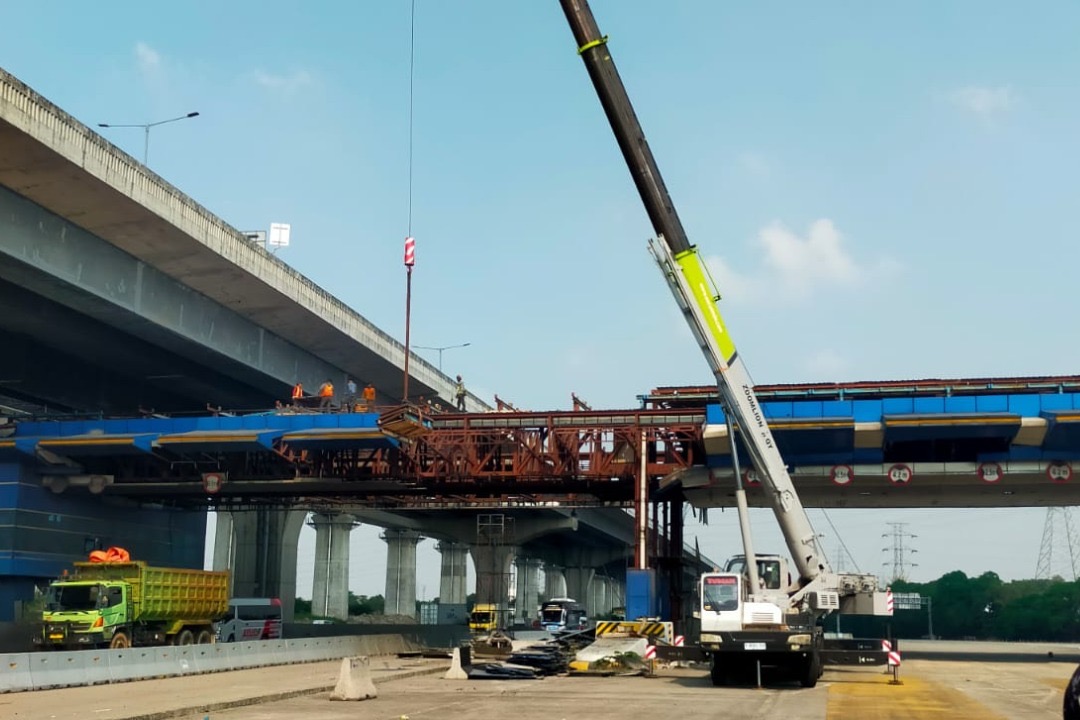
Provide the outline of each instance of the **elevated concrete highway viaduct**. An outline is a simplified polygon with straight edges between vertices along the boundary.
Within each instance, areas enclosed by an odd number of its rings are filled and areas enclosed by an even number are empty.
[[[341,389],[347,376],[375,384],[382,402],[400,400],[405,357],[402,344],[187,196],[4,71],[0,69],[0,301],[5,309],[0,317],[0,405],[41,409],[117,413],[152,408],[160,412],[205,411],[208,403],[229,408],[273,407],[299,379],[310,392],[328,377]],[[410,358],[410,394],[453,400],[453,382],[424,359]],[[471,394],[466,407],[482,410],[487,405]]]
[[[402,344],[187,196],[8,73],[0,69],[0,322],[0,434],[6,419],[25,413],[112,415],[206,412],[208,405],[230,409],[272,408],[300,380],[310,393],[329,377],[342,397],[346,376],[374,384],[381,404],[401,401],[405,356]],[[206,513],[145,509],[132,503],[53,494],[22,463],[0,461],[0,620],[10,616],[15,601],[31,598],[35,584],[53,575],[107,537],[140,548],[145,561],[187,566],[201,565]],[[452,403],[453,382],[422,358],[412,356],[410,360],[410,393]],[[471,393],[465,403],[473,411],[487,406]]]

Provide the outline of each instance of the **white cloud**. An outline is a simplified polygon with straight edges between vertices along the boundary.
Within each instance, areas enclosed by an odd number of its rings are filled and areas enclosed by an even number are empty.
[[[751,277],[740,274],[720,256],[706,257],[706,264],[711,275],[716,283],[721,294],[725,298],[729,295],[734,298],[747,298],[755,293],[754,281]]]
[[[990,87],[980,86],[967,86],[954,91],[949,95],[953,103],[983,119],[988,119],[1006,111],[1015,105],[1016,97],[1009,86]]]
[[[776,220],[760,229],[754,241],[755,248],[761,252],[759,268],[742,272],[735,269],[727,259],[716,256],[707,258],[706,262],[723,295],[733,300],[787,304],[804,300],[819,292],[859,286],[875,276],[892,275],[903,270],[900,263],[890,258],[880,258],[866,265],[858,263],[846,247],[844,238],[831,220],[823,218],[813,222],[804,235],[798,234]]]
[[[134,50],[138,67],[142,72],[149,73],[158,69],[161,65],[161,55],[146,43],[142,41],[136,43]]]
[[[855,263],[842,246],[842,237],[830,219],[818,219],[812,224],[806,237],[800,237],[778,222],[774,222],[761,230],[758,237],[766,252],[765,263],[778,273],[785,282],[798,284],[835,283],[848,284],[858,276]]]
[[[305,70],[296,70],[286,74],[274,74],[259,70],[253,72],[254,83],[264,88],[277,92],[289,94],[312,84],[314,78]]]

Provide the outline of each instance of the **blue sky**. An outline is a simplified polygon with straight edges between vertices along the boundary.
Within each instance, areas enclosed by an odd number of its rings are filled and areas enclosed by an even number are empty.
[[[1038,12],[1005,1],[910,2],[901,4],[594,1],[592,5],[691,239],[710,260],[739,349],[758,382],[1075,373],[1080,340],[1067,323],[1080,305],[1066,283],[1077,258],[1075,199],[1080,191],[1080,47],[1075,42],[1080,6],[1062,1],[1041,3]],[[417,239],[412,332],[415,345],[472,344],[445,352],[442,365],[490,401],[494,392],[524,409],[568,408],[573,391],[596,407],[628,407],[655,385],[709,383],[709,374],[645,249],[650,227],[556,1],[416,0],[413,232]],[[154,121],[198,110],[201,116],[152,130],[149,166],[239,229],[267,229],[272,221],[292,224],[292,244],[278,255],[390,333],[404,337],[402,239],[408,232],[409,1],[333,3],[305,7],[274,1],[86,4],[59,0],[51,3],[10,3],[3,9],[9,33],[0,46],[0,65],[88,125]],[[939,523],[931,513],[865,513],[837,523],[865,539],[867,565],[880,564],[876,531],[886,520],[912,521],[911,530],[927,538],[947,525],[971,531],[937,538],[914,577],[928,580],[956,567],[975,573],[995,566],[1007,578],[1033,574],[1044,511],[1026,510],[1000,515],[962,511]],[[1025,540],[990,552],[974,533],[1000,516]],[[139,129],[110,129],[105,137],[140,158],[143,138]],[[721,544],[716,517],[701,539]]]

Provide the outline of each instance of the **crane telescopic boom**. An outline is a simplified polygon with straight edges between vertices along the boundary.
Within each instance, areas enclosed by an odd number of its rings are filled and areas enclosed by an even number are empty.
[[[798,496],[756,397],[750,377],[726,329],[717,305],[718,295],[694,245],[689,242],[608,48],[606,36],[602,36],[586,0],[560,0],[581,55],[658,238],[649,247],[660,267],[715,376],[726,413],[732,414],[756,472],[760,475],[768,502],[776,517],[803,585],[832,572]]]

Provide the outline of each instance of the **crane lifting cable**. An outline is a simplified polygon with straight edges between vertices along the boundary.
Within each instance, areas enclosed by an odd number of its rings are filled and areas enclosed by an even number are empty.
[[[409,403],[409,367],[410,355],[411,301],[412,272],[415,264],[415,241],[412,235],[413,180],[413,142],[415,39],[415,0],[411,0],[410,9],[409,77],[408,130],[407,213],[407,232],[404,244],[404,263],[407,275],[403,387],[403,403]]]

